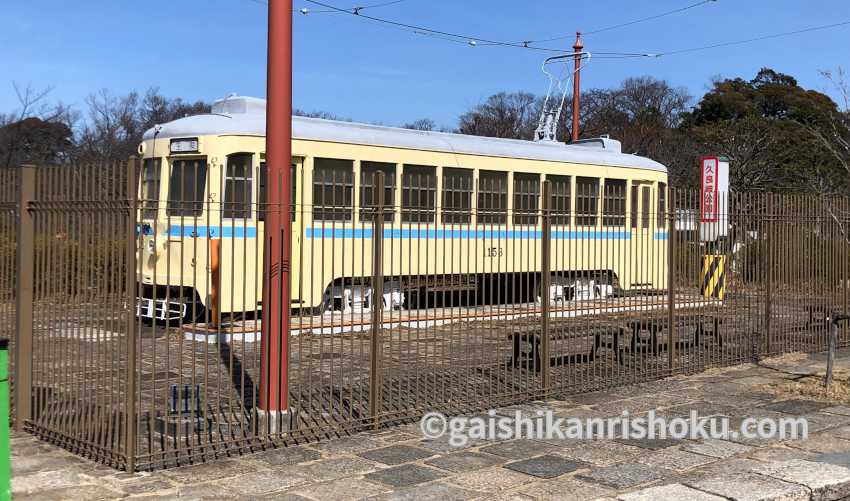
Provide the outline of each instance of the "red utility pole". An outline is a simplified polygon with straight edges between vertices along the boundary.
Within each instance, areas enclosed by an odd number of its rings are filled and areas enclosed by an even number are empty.
[[[576,142],[579,138],[579,126],[580,104],[580,72],[582,55],[580,54],[584,48],[581,38],[581,32],[577,32],[577,36],[576,41],[573,47],[575,55],[574,58],[575,62],[574,83],[572,110],[572,133],[571,140]]]
[[[281,413],[288,412],[288,386],[290,290],[291,232],[291,219],[290,215],[292,98],[292,0],[269,0],[268,17],[267,94],[266,129],[267,203],[264,237],[264,260],[262,316],[260,407],[267,415],[272,431],[281,431],[278,425]],[[284,417],[283,430],[288,426],[288,415]]]

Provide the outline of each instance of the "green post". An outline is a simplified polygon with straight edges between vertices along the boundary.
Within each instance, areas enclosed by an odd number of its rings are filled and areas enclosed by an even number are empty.
[[[9,406],[9,385],[8,362],[8,348],[9,340],[6,338],[0,338],[0,501],[7,501],[11,499],[11,475],[9,425],[10,421]]]

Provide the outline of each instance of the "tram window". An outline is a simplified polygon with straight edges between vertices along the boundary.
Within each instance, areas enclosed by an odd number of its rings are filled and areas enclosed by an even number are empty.
[[[631,227],[635,229],[638,227],[639,209],[639,185],[633,182],[631,186],[631,192],[630,196],[631,202],[630,210],[631,214]]]
[[[198,159],[183,159],[173,161],[169,183],[169,192],[167,210],[167,216],[184,216],[197,217],[201,215],[203,210],[207,170],[207,162],[205,157]]]
[[[353,161],[336,159],[316,158],[314,162],[313,181],[313,220],[336,221],[348,221],[352,220],[353,204]]]
[[[657,224],[659,228],[666,228],[666,223],[665,219],[667,210],[666,206],[667,204],[667,187],[666,183],[658,183],[658,207]]]
[[[251,217],[252,177],[252,163],[253,153],[238,153],[227,156],[225,175],[223,218],[233,218],[246,219]]]
[[[267,170],[265,162],[261,162],[259,169],[259,182],[258,205],[257,213],[259,222],[265,220],[267,200]],[[290,195],[291,197],[291,210],[290,217],[292,221],[295,221],[298,208],[296,202],[296,188],[297,184],[296,175],[296,165],[292,163],[290,167],[291,179]]]
[[[497,171],[487,171],[483,170],[479,172],[478,195],[478,213],[477,222],[480,224],[505,224],[507,219],[507,172]]]
[[[625,226],[626,214],[626,197],[627,181],[618,179],[606,179],[604,182],[603,215],[603,226]]]
[[[265,221],[267,198],[267,190],[268,176],[265,162],[261,162],[259,168],[258,178],[259,183],[257,216],[259,221]]]
[[[157,215],[159,205],[162,158],[148,158],[144,160],[142,173],[141,198],[142,217],[145,219],[155,219]]]
[[[471,205],[473,190],[473,173],[472,169],[452,168],[445,167],[443,171],[442,202],[442,222],[445,224],[468,224],[471,220]]]
[[[651,209],[650,205],[651,195],[651,190],[650,186],[642,186],[642,228],[649,228],[651,223]]]
[[[599,178],[576,177],[576,197],[577,201],[576,214],[576,224],[584,226],[596,226],[598,219]]]
[[[513,223],[517,225],[533,225],[537,224],[540,193],[540,178],[538,174],[522,173],[514,173],[513,192],[514,210]]]
[[[372,221],[374,212],[373,209],[376,205],[376,192],[374,184],[377,172],[384,172],[384,221],[389,222],[393,222],[394,210],[394,202],[395,176],[396,168],[395,164],[379,162],[361,161],[360,200],[360,221]]]
[[[551,210],[553,215],[552,219],[552,223],[556,225],[570,225],[571,201],[571,176],[547,175],[547,180],[551,181],[552,185],[552,205]]]
[[[409,223],[432,223],[435,219],[436,185],[436,168],[431,166],[413,165],[404,165],[402,179],[402,222]]]

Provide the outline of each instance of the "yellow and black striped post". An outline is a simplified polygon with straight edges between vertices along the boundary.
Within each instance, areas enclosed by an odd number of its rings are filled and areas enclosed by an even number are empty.
[[[702,279],[702,296],[708,299],[716,299],[723,300],[725,296],[725,255],[710,255],[703,256]]]

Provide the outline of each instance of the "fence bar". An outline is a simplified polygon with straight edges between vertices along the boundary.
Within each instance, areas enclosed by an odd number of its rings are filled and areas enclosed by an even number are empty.
[[[35,167],[30,165],[22,166],[18,201],[17,268],[16,340],[15,367],[15,430],[24,431],[26,422],[32,418],[32,363],[33,329],[34,259],[34,230],[33,215],[30,208],[35,196]]]
[[[541,261],[541,347],[540,351],[542,391],[547,395],[551,385],[550,357],[550,297],[551,275],[551,196],[552,192],[551,181],[547,180],[543,183]]]
[[[381,393],[380,389],[381,379],[381,365],[380,361],[383,343],[381,337],[383,313],[383,258],[384,196],[384,172],[375,172],[373,184],[376,188],[374,191],[375,209],[373,220],[373,266],[371,284],[372,291],[370,300],[372,316],[371,321],[369,410],[372,422],[377,427],[379,421],[378,414],[380,407]]]
[[[675,210],[672,210],[668,207],[673,203],[669,196],[667,203],[669,212],[668,219],[667,250],[667,288],[668,292],[667,296],[668,348],[668,368],[671,374],[675,372],[676,348],[676,338],[677,330],[675,324],[675,275],[676,271],[675,264],[676,262],[675,247]]]
[[[127,389],[125,403],[125,443],[127,471],[131,473],[135,471],[137,431],[136,426],[136,390],[138,386],[136,369],[137,365],[136,354],[136,320],[135,316],[136,270],[137,228],[136,222],[137,210],[137,181],[139,173],[139,160],[132,156],[128,161],[127,168],[127,226],[125,268],[125,291],[127,296],[126,327],[127,373]]]

